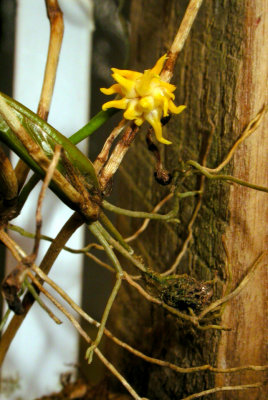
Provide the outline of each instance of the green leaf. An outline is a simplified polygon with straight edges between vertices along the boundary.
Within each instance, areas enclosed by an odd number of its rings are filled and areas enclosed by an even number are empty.
[[[92,187],[98,188],[98,181],[93,164],[71,141],[23,105],[0,92],[0,94],[5,100],[8,105],[11,106],[16,113],[18,118],[29,134],[42,149],[47,156],[47,157],[52,158],[55,144],[59,144],[63,147],[68,158],[74,167],[76,167],[85,179],[89,186]],[[9,147],[33,169],[40,174],[43,175],[41,168],[34,162],[18,139],[5,122],[1,116],[0,118],[0,140],[4,141]],[[62,163],[59,168],[62,173],[64,170]]]

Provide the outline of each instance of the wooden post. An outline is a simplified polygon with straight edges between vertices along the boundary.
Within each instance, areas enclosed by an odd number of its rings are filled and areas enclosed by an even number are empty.
[[[261,364],[267,364],[267,352],[264,347],[267,340],[268,317],[267,310],[268,280],[267,267],[268,257],[265,258],[266,263],[256,273],[254,278],[238,298],[230,302],[223,316],[223,323],[233,327],[232,332],[222,334],[218,351],[218,365],[222,367],[226,365]],[[266,1],[258,0],[253,3],[249,1],[245,4],[244,52],[237,83],[236,99],[237,103],[237,115],[239,124],[242,128],[268,101],[268,43],[266,39],[268,35],[268,5]],[[268,231],[267,227],[268,215],[268,197],[266,193],[257,192],[238,186],[232,186],[229,201],[230,219],[226,232],[227,244],[233,265],[234,283],[238,282],[245,273],[248,267],[260,253],[268,248]],[[258,129],[240,148],[235,154],[233,162],[233,174],[241,179],[263,185],[268,187],[268,114]],[[242,376],[230,377],[219,376],[217,381],[219,385],[238,384],[256,380],[260,377],[251,373]],[[261,393],[250,393],[250,399],[266,400],[268,392],[264,389]],[[228,398],[242,400],[246,394],[241,394]],[[226,399],[222,394],[219,399]]]
[[[164,131],[164,135],[173,142],[172,146],[161,146],[161,153],[167,168],[173,170],[180,160],[186,161],[190,159],[201,162],[209,146],[210,150],[206,160],[207,166],[213,168],[220,164],[246,125],[260,110],[267,101],[268,46],[267,41],[268,12],[266,0],[239,0],[231,2],[212,0],[203,3],[186,44],[180,55],[172,83],[177,85],[176,104],[187,104],[187,111],[171,119]],[[118,299],[112,323],[115,334],[153,357],[164,359],[184,367],[209,363],[223,367],[230,367],[248,364],[262,365],[268,363],[265,351],[265,336],[267,324],[265,305],[267,298],[267,270],[263,264],[246,290],[227,306],[222,323],[231,327],[233,331],[221,334],[215,331],[196,331],[186,328],[176,319],[145,301],[133,290],[125,285]],[[206,181],[202,205],[194,225],[192,241],[178,268],[177,273],[187,273],[199,280],[211,279],[217,274],[222,283],[215,295],[219,298],[224,285],[224,267],[226,259],[222,244],[222,235],[225,235],[233,269],[233,285],[236,285],[259,254],[267,248],[267,194],[249,189],[217,182]],[[110,345],[108,354],[141,395],[154,400],[179,399],[215,386],[250,383],[265,379],[263,373],[245,373],[216,377],[208,372],[180,375],[173,371],[148,364]],[[159,56],[165,53],[175,34],[189,1],[137,0],[132,4],[131,22],[132,26],[132,51],[131,66],[141,71],[151,67]],[[167,193],[167,189],[155,183],[153,172],[153,159],[147,150],[144,133],[140,132],[139,138],[125,160],[120,175],[122,191],[120,206],[140,210],[150,210]],[[147,231],[135,242],[135,247],[149,265],[157,271],[164,271],[173,263],[188,234],[187,227],[193,213],[197,199],[187,199],[181,201],[179,218],[181,225],[165,225],[159,222],[151,222]],[[230,164],[224,171],[246,181],[267,186],[267,140],[267,115],[258,130],[239,148]],[[265,400],[265,388],[243,392],[217,393],[219,399],[234,400],[247,398]],[[141,223],[120,217],[118,223],[125,234],[131,234]],[[185,181],[182,187],[183,192],[198,187],[199,179]]]

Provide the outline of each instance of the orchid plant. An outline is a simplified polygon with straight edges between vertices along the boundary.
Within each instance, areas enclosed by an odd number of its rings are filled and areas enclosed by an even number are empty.
[[[118,94],[122,97],[120,100],[115,100],[105,103],[102,108],[104,110],[111,108],[125,109],[124,118],[128,120],[134,120],[136,126],[141,126],[146,120],[153,127],[157,140],[162,143],[167,144],[171,144],[171,142],[163,138],[162,133],[162,126],[161,121],[162,117],[167,117],[169,111],[174,114],[178,114],[184,110],[186,106],[182,106],[176,107],[173,102],[175,97],[174,93],[176,86],[166,82],[162,79],[160,75],[167,57],[165,55],[160,58],[152,69],[144,71],[143,74],[135,71],[112,69],[113,73],[112,76],[117,83],[107,89],[103,88],[101,90],[105,95]]]
[[[105,325],[114,301],[123,280],[133,286],[144,297],[196,329],[229,329],[210,322],[223,311],[224,304],[239,293],[247,283],[262,260],[263,254],[251,266],[250,271],[232,292],[229,286],[222,298],[212,301],[213,291],[211,282],[197,282],[193,277],[177,275],[177,269],[188,242],[179,256],[177,262],[161,274],[154,271],[134,252],[131,246],[107,217],[105,210],[133,217],[142,218],[146,221],[141,230],[135,234],[134,239],[144,230],[150,220],[159,220],[165,223],[179,223],[177,216],[179,200],[184,197],[195,196],[201,199],[203,187],[196,191],[179,193],[176,186],[176,175],[169,195],[150,213],[126,210],[111,204],[105,199],[109,186],[142,124],[149,122],[149,138],[152,129],[159,144],[171,145],[170,141],[163,137],[162,127],[163,119],[171,113],[179,115],[187,106],[174,104],[176,86],[170,83],[177,56],[182,48],[201,5],[202,0],[191,0],[174,41],[167,54],[163,55],[152,68],[141,72],[112,68],[112,77],[117,82],[107,89],[99,89],[106,95],[116,95],[115,99],[104,104],[101,111],[86,125],[68,139],[46,122],[53,89],[63,31],[63,17],[56,0],[45,0],[51,25],[51,35],[47,66],[42,93],[37,114],[0,92],[0,140],[21,158],[15,170],[1,149],[0,154],[1,172],[0,176],[1,190],[0,216],[1,220],[0,239],[17,260],[17,267],[5,279],[2,285],[2,292],[10,308],[0,324],[3,329],[11,309],[15,313],[1,339],[0,361],[2,361],[16,332],[35,300],[56,324],[61,322],[39,297],[40,292],[44,293],[70,321],[89,345],[85,356],[90,364],[94,353],[120,381],[134,399],[142,399],[134,389],[102,353],[98,346],[104,334],[131,352],[148,361],[148,357],[112,335]],[[82,310],[48,275],[58,254],[62,251],[68,239],[82,224],[86,225],[110,260],[109,266],[95,257],[95,261],[115,274],[115,282],[100,322],[96,321]],[[41,208],[47,186],[65,203],[75,211],[52,242],[40,265],[35,263],[40,241],[44,239],[41,233]],[[7,227],[25,235],[24,229],[10,224],[11,220],[21,212],[30,192],[41,178],[43,183],[37,208],[33,252],[28,256],[6,232]],[[242,181],[230,175],[218,174],[230,160],[237,146],[256,129],[266,111],[267,106],[249,124],[222,163],[213,170],[192,160],[185,162],[181,172],[185,174],[198,173],[205,178],[243,185],[256,190],[267,192],[268,188]],[[82,140],[90,136],[118,110],[124,110],[123,117],[119,124],[112,130],[96,160],[92,162],[75,146]],[[88,335],[73,316],[43,286],[43,281],[49,284],[86,321],[99,329],[94,342]],[[220,369],[209,365],[191,368],[183,368],[169,363],[169,367],[180,373],[207,370],[216,373],[234,373],[238,368]],[[128,274],[121,266],[117,253],[129,260],[139,273],[138,279]],[[152,296],[142,284],[143,278],[157,287],[157,295]],[[173,198],[173,208],[166,214],[158,213],[160,206]],[[242,366],[241,369],[264,369],[268,366]],[[165,366],[164,360],[150,359],[152,363]],[[157,174],[163,177],[164,172],[160,162]],[[25,183],[30,168],[35,174]],[[81,251],[90,255],[90,246]],[[157,145],[152,145],[159,156]],[[58,30],[53,29],[56,23]]]

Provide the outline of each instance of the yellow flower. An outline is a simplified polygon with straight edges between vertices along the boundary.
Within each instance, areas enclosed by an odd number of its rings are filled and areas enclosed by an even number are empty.
[[[148,121],[152,126],[158,141],[165,144],[171,144],[171,142],[163,138],[162,133],[162,129],[161,118],[169,115],[169,112],[177,114],[183,111],[186,106],[183,105],[176,107],[173,101],[175,97],[173,93],[177,87],[162,80],[160,76],[164,63],[167,58],[164,54],[156,63],[154,67],[141,73],[134,71],[112,68],[112,76],[117,83],[108,88],[100,88],[101,92],[107,95],[116,94],[120,95],[121,99],[107,102],[102,107],[103,111],[109,108],[117,108],[126,110],[123,117],[128,120],[134,120],[135,124],[139,126],[145,121]]]

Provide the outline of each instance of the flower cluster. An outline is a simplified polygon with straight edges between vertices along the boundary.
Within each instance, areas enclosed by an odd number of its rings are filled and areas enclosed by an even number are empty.
[[[162,129],[161,118],[169,115],[169,112],[177,114],[183,111],[186,106],[183,105],[176,107],[173,101],[175,97],[173,93],[177,87],[162,80],[160,76],[164,63],[167,58],[165,54],[158,60],[153,68],[146,70],[142,73],[134,71],[112,68],[112,76],[117,83],[108,88],[101,88],[102,93],[107,95],[116,94],[120,95],[121,99],[110,101],[106,103],[102,106],[103,111],[109,108],[117,108],[126,110],[123,117],[128,120],[134,120],[135,124],[139,126],[145,121],[149,122],[153,128],[158,141],[165,144],[171,144],[171,142],[162,137]]]

